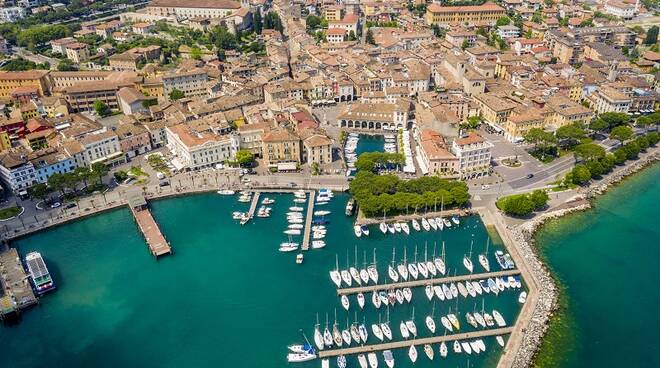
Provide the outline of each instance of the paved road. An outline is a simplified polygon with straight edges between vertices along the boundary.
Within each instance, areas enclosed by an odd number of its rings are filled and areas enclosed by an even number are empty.
[[[561,157],[555,160],[551,163],[545,166],[543,166],[538,170],[534,172],[534,177],[529,179],[525,176],[520,177],[509,180],[507,183],[513,190],[540,184],[546,184],[551,181],[555,181],[557,176],[569,171],[574,167],[574,159],[572,155],[566,155],[568,156]]]
[[[13,50],[14,54],[19,56],[27,60],[40,64],[48,62],[51,70],[55,70],[57,67],[60,61],[57,59],[38,54],[35,54],[27,50],[20,47],[14,47]]]

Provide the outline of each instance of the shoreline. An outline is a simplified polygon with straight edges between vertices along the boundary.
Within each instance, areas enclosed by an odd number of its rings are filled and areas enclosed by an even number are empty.
[[[533,280],[526,280],[530,285],[530,292],[532,282],[538,289],[538,297],[532,311],[528,323],[519,316],[514,334],[519,333],[519,346],[511,346],[513,356],[508,356],[509,345],[499,362],[498,367],[523,367],[538,366],[536,360],[552,319],[559,316],[555,314],[561,307],[559,300],[559,284],[554,275],[546,264],[542,262],[540,251],[535,239],[536,234],[548,221],[560,218],[566,215],[580,211],[585,211],[593,207],[592,200],[605,193],[611,187],[621,182],[628,177],[660,161],[660,151],[656,148],[645,156],[634,161],[585,188],[580,188],[575,198],[550,212],[542,214],[518,226],[506,226],[507,237],[512,241],[511,247],[516,248],[524,253],[523,259],[530,267]],[[530,304],[529,299],[521,312],[522,316],[526,306]]]

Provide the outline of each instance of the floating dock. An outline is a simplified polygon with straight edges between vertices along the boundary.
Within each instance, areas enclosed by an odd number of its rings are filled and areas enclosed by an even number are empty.
[[[310,239],[310,235],[313,217],[314,208],[316,192],[314,191],[309,191],[309,199],[307,204],[307,208],[305,225],[304,229],[303,236],[302,250],[305,251],[309,249]]]
[[[253,196],[250,207],[248,213],[248,219],[252,219],[254,216],[254,214],[259,203],[260,196],[261,192],[253,192]]]
[[[319,358],[324,358],[342,355],[347,355],[387,350],[403,348],[408,348],[412,345],[421,347],[426,344],[432,344],[457,340],[461,341],[475,339],[483,337],[503,335],[509,334],[513,331],[513,327],[499,328],[455,334],[413,339],[408,340],[396,341],[385,343],[344,348],[339,349],[323,350],[318,353]],[[448,349],[453,352],[452,347],[448,345]]]
[[[146,198],[139,194],[133,194],[128,196],[128,204],[140,230],[142,233],[152,254],[157,258],[164,255],[173,253],[171,247],[164,237],[151,213],[147,206]]]
[[[0,282],[1,286],[0,303],[0,318],[4,319],[9,316],[18,314],[21,310],[38,303],[38,299],[34,293],[28,277],[22,264],[17,250],[13,248],[5,250],[0,250]]]
[[[471,280],[477,280],[498,277],[518,275],[522,272],[516,269],[512,270],[504,270],[495,272],[461,275],[437,278],[421,279],[394,283],[390,283],[347,288],[343,288],[337,289],[337,295],[346,295],[376,291],[387,290],[394,288],[410,288],[428,285],[432,285],[446,283]]]

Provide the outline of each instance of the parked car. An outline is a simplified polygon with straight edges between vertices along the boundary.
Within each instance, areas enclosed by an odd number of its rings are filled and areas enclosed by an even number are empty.
[[[535,175],[531,173],[527,175],[526,178],[529,179],[533,178],[534,176]]]
[[[72,202],[67,204],[63,207],[66,209],[70,209],[76,207],[77,205],[78,204]]]
[[[57,208],[61,206],[61,203],[59,202],[55,202],[51,204],[50,207],[51,208]]]

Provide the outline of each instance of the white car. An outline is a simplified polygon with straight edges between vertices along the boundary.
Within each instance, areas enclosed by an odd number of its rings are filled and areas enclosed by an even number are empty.
[[[50,208],[57,208],[61,206],[61,203],[59,202],[54,202],[56,203],[52,203],[50,206]]]

